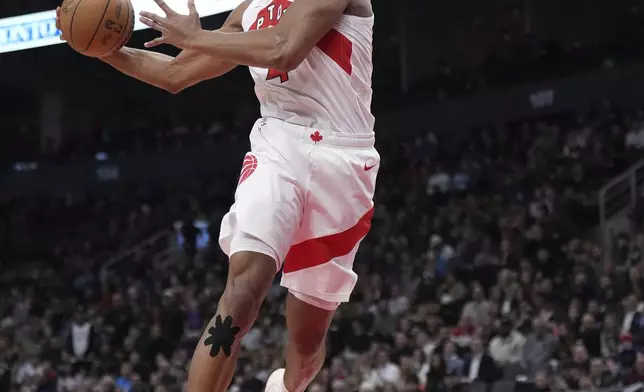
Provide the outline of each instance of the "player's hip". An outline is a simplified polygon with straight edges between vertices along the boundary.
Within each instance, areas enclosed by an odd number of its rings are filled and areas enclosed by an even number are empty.
[[[375,146],[375,136],[373,132],[361,134],[340,132],[323,127],[312,127],[300,125],[295,123],[272,117],[263,117],[258,120],[253,128],[253,132],[260,132],[268,139],[288,137],[289,139],[308,146],[320,146],[351,149],[373,149]]]
[[[374,135],[365,135],[345,134],[298,125],[272,118],[261,118],[255,125],[251,134],[251,156],[264,166],[273,170],[266,170],[266,175],[273,175],[278,171],[290,178],[306,193],[307,189],[317,184],[322,184],[326,187],[337,187],[342,184],[344,189],[361,190],[371,197],[374,191],[376,178],[380,163],[380,156],[374,146]],[[338,191],[338,197],[344,191]]]

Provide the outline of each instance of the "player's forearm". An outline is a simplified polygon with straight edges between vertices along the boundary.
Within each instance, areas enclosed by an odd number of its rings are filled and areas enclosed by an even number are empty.
[[[177,89],[169,72],[169,67],[172,62],[173,57],[158,53],[149,51],[124,47],[119,51],[101,60],[127,75],[149,84],[171,92]]]
[[[288,53],[288,44],[284,35],[279,33],[278,28],[260,30],[241,33],[226,33],[218,31],[207,31],[203,30],[196,34],[190,43],[189,48],[211,56],[219,57],[240,64],[262,68],[271,68],[286,71],[290,71],[291,66]]]

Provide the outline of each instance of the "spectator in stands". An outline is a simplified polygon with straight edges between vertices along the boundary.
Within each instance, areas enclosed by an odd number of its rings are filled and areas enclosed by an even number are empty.
[[[592,388],[600,389],[609,387],[617,384],[614,363],[610,360],[605,360],[602,358],[598,357],[591,360],[590,365],[589,377],[592,384]]]
[[[500,323],[499,334],[491,340],[489,347],[490,356],[493,358],[497,365],[503,368],[508,367],[521,365],[523,348],[526,341],[522,334],[515,330],[512,320],[505,319]]]
[[[456,344],[451,341],[446,341],[443,346],[443,359],[445,363],[446,372],[454,376],[463,376],[463,373],[465,361],[458,355],[457,348]]]
[[[450,374],[447,370],[445,362],[442,356],[438,353],[433,353],[429,362],[430,363],[426,378],[427,379],[425,389],[426,392],[445,392],[456,383],[457,379],[454,375]]]
[[[613,358],[617,355],[620,341],[620,333],[616,323],[615,313],[607,313],[604,318],[602,329],[600,334],[601,352],[602,357],[607,358]]]
[[[552,390],[550,386],[551,384],[551,378],[547,371],[543,370],[536,373],[534,384],[535,386],[535,392],[549,392]]]
[[[522,358],[522,362],[530,377],[533,378],[539,370],[546,370],[549,362],[557,348],[558,340],[551,332],[548,327],[547,323],[540,318],[534,318],[533,325],[534,332],[528,336],[523,347]]]
[[[624,299],[623,304],[623,314],[621,324],[621,334],[624,335],[628,334],[632,335],[636,335],[641,328],[642,313],[638,311],[638,302],[637,298],[633,293]]]
[[[564,379],[569,387],[572,389],[577,389],[581,388],[580,384],[583,377],[584,377],[588,374],[589,366],[589,362],[588,353],[585,346],[581,343],[577,343],[572,347],[571,352],[572,358],[565,363],[563,367],[563,371]]]
[[[582,343],[590,356],[597,356],[601,355],[601,340],[600,336],[601,334],[599,326],[596,322],[593,314],[587,312],[582,318],[577,335],[578,340]]]
[[[472,300],[466,303],[462,310],[461,317],[468,319],[475,325],[490,325],[491,321],[492,311],[494,305],[490,302],[486,300],[484,290],[480,283],[477,281],[471,284]]]
[[[131,366],[129,363],[124,363],[121,367],[121,371],[119,376],[115,380],[115,386],[120,390],[124,392],[130,392],[133,385],[133,377]]]
[[[644,382],[644,355],[638,354],[637,356],[631,372],[628,376],[627,380],[627,384],[632,384],[640,382]]]
[[[471,347],[471,355],[464,365],[465,373],[465,377],[468,382],[482,382],[486,384],[490,384],[497,380],[499,373],[498,369],[492,358],[486,353],[484,343],[480,337],[476,337],[472,340]]]
[[[452,179],[449,173],[440,166],[437,166],[433,174],[429,178],[427,184],[427,195],[441,194],[445,194],[451,189]]]

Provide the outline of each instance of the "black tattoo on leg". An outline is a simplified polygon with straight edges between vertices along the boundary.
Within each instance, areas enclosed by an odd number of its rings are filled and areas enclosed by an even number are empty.
[[[223,321],[221,315],[216,315],[214,326],[213,326],[208,329],[209,337],[204,340],[204,346],[211,346],[210,351],[210,356],[213,357],[217,356],[221,349],[226,357],[230,357],[232,350],[232,345],[234,344],[236,335],[240,331],[240,327],[232,327],[233,320],[231,316],[227,316]]]

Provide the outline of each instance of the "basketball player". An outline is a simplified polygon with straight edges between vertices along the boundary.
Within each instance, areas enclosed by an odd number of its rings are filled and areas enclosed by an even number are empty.
[[[175,58],[142,50],[124,48],[101,59],[125,74],[175,93],[204,80],[223,75],[238,65],[248,65],[255,82],[262,115],[250,133],[251,151],[245,157],[233,205],[221,224],[220,246],[230,259],[229,277],[216,314],[206,329],[194,354],[189,373],[188,392],[220,392],[226,390],[234,374],[240,339],[251,328],[276,273],[283,271],[281,284],[289,290],[286,306],[288,333],[285,369],[276,370],[267,381],[266,391],[303,392],[321,368],[325,357],[325,337],[335,311],[340,303],[348,301],[357,279],[352,267],[359,244],[370,229],[377,169],[380,158],[374,147],[374,118],[371,113],[372,34],[373,14],[370,0],[247,0],[232,12],[222,28],[216,31],[202,31],[193,1],[189,2],[189,15],[176,14],[163,0],[155,0],[167,17],[141,12],[141,21],[163,35],[145,45],[172,44],[184,50]]]

